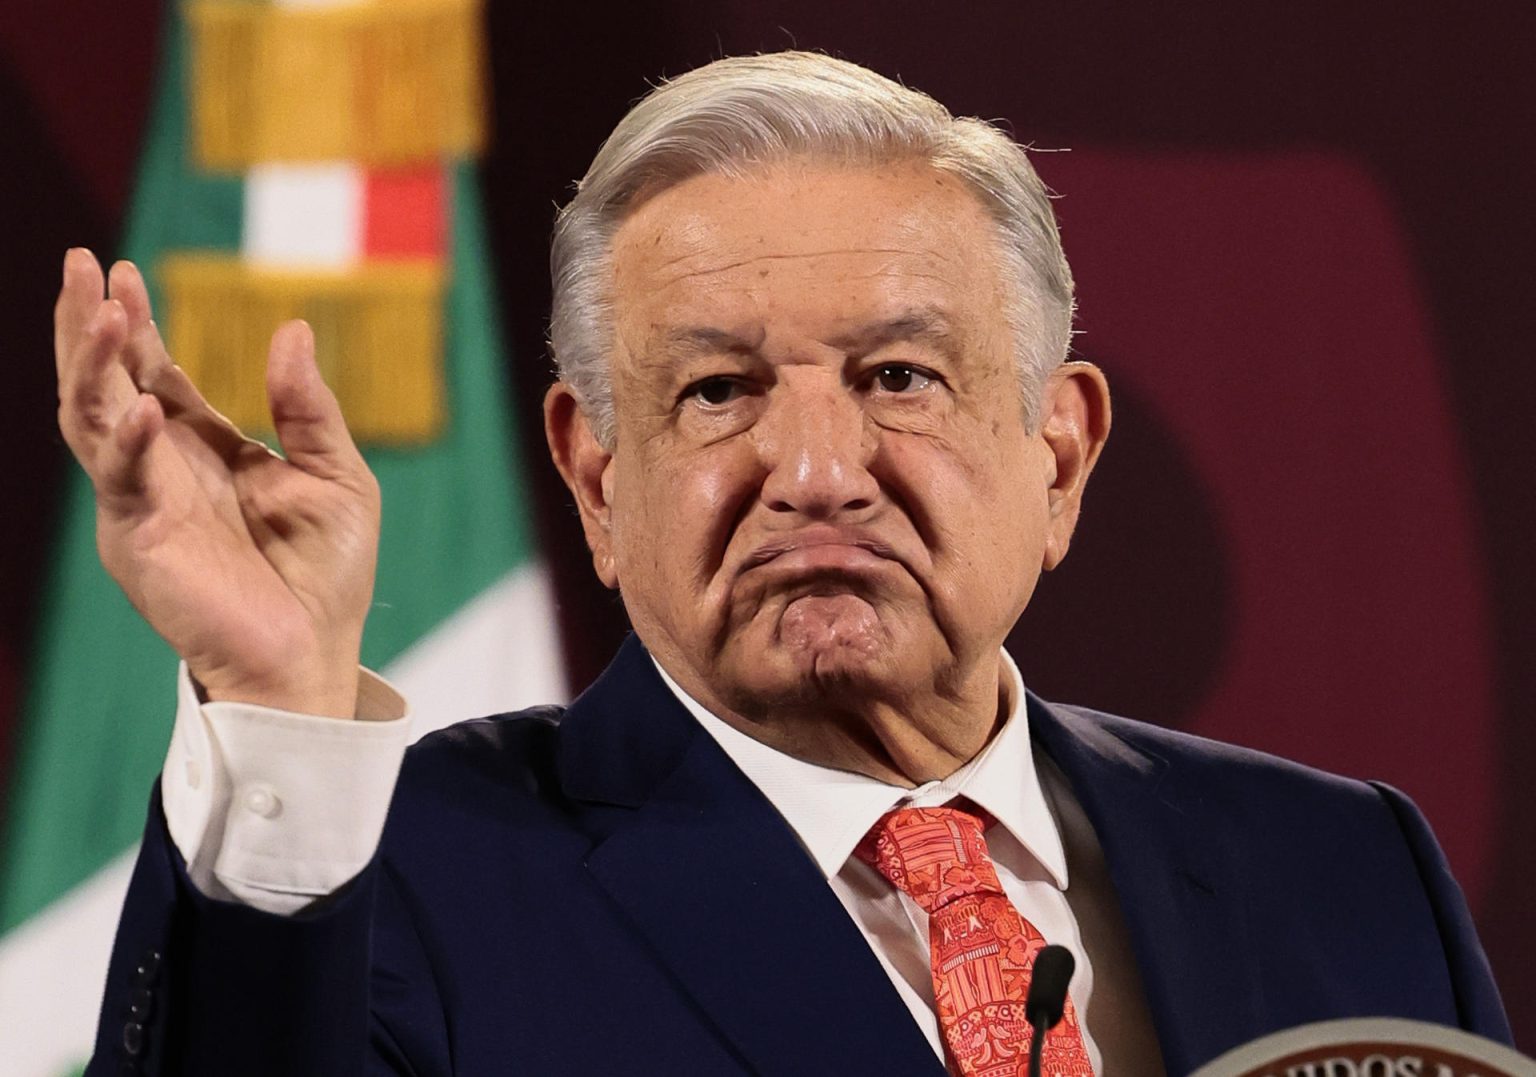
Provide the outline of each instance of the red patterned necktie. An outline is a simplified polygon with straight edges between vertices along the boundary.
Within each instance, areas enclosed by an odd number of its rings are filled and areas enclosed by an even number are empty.
[[[991,818],[949,807],[899,809],[883,815],[856,850],[857,855],[920,905],[929,915],[931,963],[936,1007],[953,1072],[968,1077],[1009,1077],[1026,1074],[1032,1029],[1025,1017],[1025,1004],[1034,957],[1047,943],[1038,930],[1019,914],[1002,890],[982,834]],[[1068,998],[1061,1023],[1048,1033],[1042,1055],[1042,1073],[1048,1077],[1094,1077],[1073,1003]]]

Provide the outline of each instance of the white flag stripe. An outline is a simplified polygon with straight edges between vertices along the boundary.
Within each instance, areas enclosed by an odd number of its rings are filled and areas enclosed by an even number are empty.
[[[0,939],[0,1060],[4,1060],[4,1072],[19,1077],[60,1077],[83,1063],[90,1051],[118,914],[132,871],[136,849],[116,859],[39,914]]]
[[[455,722],[540,704],[565,702],[568,693],[551,582],[541,562],[521,565],[462,607],[388,666],[384,674],[413,705],[413,734],[417,737]]]
[[[91,1048],[116,922],[136,854],[132,851],[115,860],[32,919],[0,939],[0,1071],[7,1077],[59,1077],[85,1062]],[[567,693],[550,581],[542,565],[534,563],[515,568],[382,670],[413,704],[416,736],[456,721],[537,704],[564,701]]]
[[[312,164],[265,163],[254,166],[245,176],[241,256],[249,263],[278,268],[344,269],[358,264],[363,257],[364,173],[357,165],[345,162],[325,162]]]

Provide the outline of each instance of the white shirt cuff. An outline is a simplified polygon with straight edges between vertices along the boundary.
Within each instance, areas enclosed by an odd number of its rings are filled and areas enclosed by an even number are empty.
[[[194,886],[210,897],[237,900],[267,912],[291,914],[347,883],[368,863],[377,849],[411,725],[404,698],[382,678],[361,669],[356,721],[313,716],[247,704],[224,702],[201,703],[184,662],[178,670],[178,706],[171,745],[161,779],[162,802],[170,836],[185,860]]]

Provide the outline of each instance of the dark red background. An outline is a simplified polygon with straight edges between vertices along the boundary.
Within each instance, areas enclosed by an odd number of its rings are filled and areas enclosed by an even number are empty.
[[[550,210],[645,81],[727,53],[799,45],[843,54],[933,93],[957,111],[1007,119],[1022,140],[1073,152],[1036,158],[1055,189],[1084,303],[1078,351],[1106,367],[1118,392],[1117,427],[1071,561],[1046,584],[1012,642],[1032,686],[1051,694],[1242,742],[1405,787],[1426,809],[1466,886],[1522,1041],[1536,1043],[1536,799],[1526,793],[1536,751],[1532,541],[1533,284],[1536,215],[1529,209],[1536,89],[1526,72],[1536,28],[1525,4],[1440,6],[1188,3],[782,3],[617,5],[565,19],[568,8],[493,2],[489,15],[497,115],[485,176],[527,458],[534,460],[543,538],[561,585],[567,650],[578,684],[599,669],[623,629],[622,613],[591,579],[570,514],[540,445],[535,404],[549,374],[541,350]],[[0,767],[9,767],[17,695],[68,460],[53,426],[48,317],[60,253],[70,243],[114,250],[141,134],[161,24],[157,0],[54,0],[46,6],[6,0],[0,19],[0,236],[4,356],[15,380],[0,442],[10,466],[0,470]]]

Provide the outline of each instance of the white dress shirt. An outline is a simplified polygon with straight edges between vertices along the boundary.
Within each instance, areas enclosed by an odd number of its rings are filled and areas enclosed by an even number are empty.
[[[787,756],[734,729],[691,698],[658,666],[666,685],[785,818],[869,944],[937,1055],[944,1056],[933,1000],[926,912],[851,853],[878,818],[895,806],[940,806],[962,794],[996,817],[985,837],[1006,895],[1047,940],[1071,948],[1078,962],[1070,988],[1095,1073],[1121,1077],[1161,1077],[1163,1072],[1130,944],[1096,836],[1060,772],[1032,750],[1019,670],[1004,652],[1009,718],[983,751],[949,777],[911,790]],[[230,702],[201,703],[184,664],[179,673],[177,716],[160,788],[168,829],[200,891],[287,916],[341,887],[366,866],[377,847],[410,731],[406,702],[385,680],[360,671],[357,721],[343,721]]]
[[[867,941],[937,1055],[944,1058],[930,965],[928,915],[920,906],[852,852],[883,814],[897,807],[937,807],[963,795],[997,819],[984,836],[1002,888],[1017,910],[1048,942],[1067,946],[1078,960],[1069,993],[1079,1012],[1084,1039],[1095,1073],[1104,1073],[1103,1060],[1088,1021],[1094,982],[1094,971],[1066,895],[1069,881],[1067,856],[1036,770],[1024,708],[1025,692],[1015,662],[1002,652],[1008,719],[984,750],[948,777],[908,789],[864,775],[809,763],[776,750],[735,729],[694,700],[657,665],[668,687],[788,822]]]

